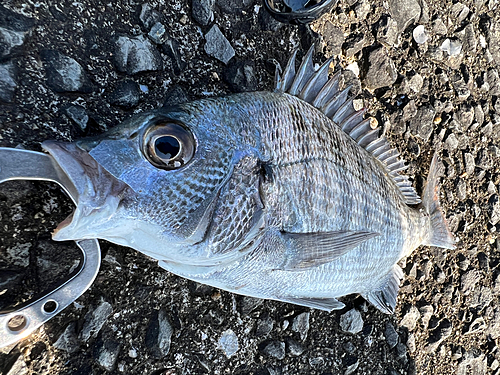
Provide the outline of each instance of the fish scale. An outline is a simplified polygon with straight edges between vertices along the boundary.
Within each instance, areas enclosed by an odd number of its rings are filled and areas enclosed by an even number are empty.
[[[101,238],[136,249],[158,260],[161,267],[182,277],[248,296],[277,300],[329,311],[345,307],[337,298],[358,292],[382,312],[393,313],[402,272],[397,262],[420,245],[428,245],[454,248],[454,241],[439,206],[438,194],[439,158],[434,156],[422,200],[402,171],[407,167],[389,143],[364,117],[365,110],[355,111],[348,87],[341,89],[339,73],[328,79],[329,60],[315,71],[311,48],[296,71],[294,53],[282,75],[277,74],[275,92],[242,93],[222,98],[205,99],[157,110],[131,119],[101,137],[101,141],[79,141],[80,154],[87,152],[105,172],[102,177],[116,180],[115,185],[108,182],[102,186],[127,186],[119,197],[107,197],[105,202],[114,205],[106,209],[86,209],[92,202],[90,197],[82,195],[72,222],[61,225],[54,237],[56,240]],[[180,145],[174,169],[171,159],[165,164],[155,156],[155,144],[148,143],[150,131],[158,137],[174,137]],[[44,143],[44,147],[76,185],[81,181],[71,167],[73,145]],[[195,151],[184,161],[183,149]],[[115,152],[123,153],[119,160],[112,157]]]

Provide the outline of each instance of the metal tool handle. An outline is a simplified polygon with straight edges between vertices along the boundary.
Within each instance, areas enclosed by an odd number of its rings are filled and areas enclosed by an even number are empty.
[[[79,271],[57,288],[35,301],[29,301],[14,311],[0,315],[0,348],[14,343],[26,337],[73,302],[87,290],[93,282],[98,273],[101,260],[100,248],[97,239],[75,241],[77,245],[83,254]],[[66,175],[51,156],[43,153],[26,150],[0,147],[0,183],[11,180],[40,180],[56,182],[66,191],[76,205],[78,201],[78,192]]]

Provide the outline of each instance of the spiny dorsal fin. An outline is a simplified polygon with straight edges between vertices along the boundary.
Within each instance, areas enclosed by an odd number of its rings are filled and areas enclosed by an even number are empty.
[[[295,69],[297,49],[292,55],[282,75],[277,70],[275,80],[275,91],[286,93],[296,96],[322,111],[325,115],[331,119],[356,141],[359,145],[380,161],[385,168],[387,173],[395,182],[405,199],[407,204],[414,205],[422,201],[412,186],[407,176],[399,174],[407,168],[396,149],[392,148],[385,137],[379,135],[379,128],[372,129],[369,119],[364,119],[365,108],[357,112],[353,105],[354,97],[348,95],[351,85],[339,91],[340,71],[328,79],[328,68],[333,59],[327,60],[319,69],[315,71],[312,59],[314,50],[314,44],[306,54],[298,70]]]

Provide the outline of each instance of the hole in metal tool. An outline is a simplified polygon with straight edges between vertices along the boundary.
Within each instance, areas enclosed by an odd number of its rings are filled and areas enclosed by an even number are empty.
[[[10,331],[14,333],[18,333],[26,328],[28,324],[28,321],[26,317],[22,315],[14,315],[8,322],[7,326]]]
[[[58,307],[58,303],[57,302],[53,300],[48,300],[43,306],[43,312],[47,314],[51,314],[55,312],[56,311]]]

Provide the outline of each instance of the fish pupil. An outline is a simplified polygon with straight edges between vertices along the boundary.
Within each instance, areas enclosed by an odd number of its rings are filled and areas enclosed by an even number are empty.
[[[163,136],[155,139],[155,150],[159,158],[164,159],[171,159],[178,155],[180,151],[180,146],[181,148],[179,141],[175,137],[171,136]]]

